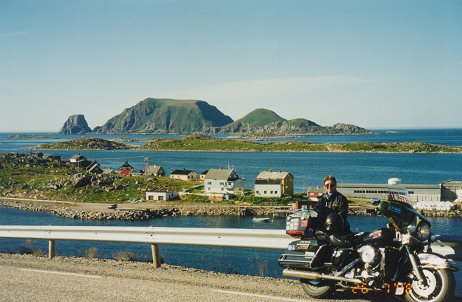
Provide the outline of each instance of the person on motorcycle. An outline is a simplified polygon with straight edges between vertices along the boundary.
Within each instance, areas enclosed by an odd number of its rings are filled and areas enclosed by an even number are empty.
[[[342,232],[346,233],[350,233],[350,228],[349,224],[347,220],[348,212],[348,202],[347,198],[336,190],[337,183],[335,176],[329,175],[324,178],[323,182],[326,192],[322,196],[318,197],[318,207],[325,207],[331,210],[335,213],[340,215],[343,221],[344,228]]]

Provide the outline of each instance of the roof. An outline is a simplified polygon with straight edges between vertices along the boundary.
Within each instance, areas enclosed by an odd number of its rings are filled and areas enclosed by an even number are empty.
[[[134,169],[124,169],[120,171],[121,176],[122,175],[126,175],[130,174],[133,170]]]
[[[193,170],[188,170],[185,169],[181,170],[176,170],[169,174],[172,175],[189,175],[191,173],[196,173],[196,174],[198,173]]]
[[[207,174],[209,170],[208,169],[206,170],[199,174],[202,175],[206,175]]]
[[[325,189],[321,187],[309,187],[308,190],[308,192],[313,193],[325,193]]]
[[[266,171],[260,172],[261,173],[257,176],[257,180],[265,180],[263,179],[271,180],[280,180],[284,179],[289,175],[291,175],[293,177],[291,173],[289,172],[280,172],[282,171],[274,172],[270,170],[268,171]]]
[[[205,177],[205,179],[225,180],[234,180],[239,178],[236,171],[233,169],[209,169]]]
[[[162,170],[164,169],[160,166],[150,166],[146,169],[146,173],[157,173]]]
[[[93,170],[94,169],[96,168],[94,167],[99,167],[100,165],[96,160],[94,161],[89,165],[88,165],[86,169],[89,171]]]
[[[338,183],[336,188],[383,188],[387,189],[394,186],[396,185],[380,184],[374,184],[352,183]],[[396,186],[400,187],[404,187],[410,189],[439,189],[441,185],[437,184],[399,184]]]
[[[75,155],[70,158],[72,159],[86,159],[83,155],[79,154],[75,154]]]
[[[121,170],[126,169],[132,169],[132,170],[134,169],[133,166],[131,166],[128,162],[127,160],[125,163],[121,165],[119,169]]]
[[[255,184],[281,184],[281,180],[279,179],[256,179]]]

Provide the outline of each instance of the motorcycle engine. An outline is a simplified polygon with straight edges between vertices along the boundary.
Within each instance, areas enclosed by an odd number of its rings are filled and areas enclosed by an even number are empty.
[[[399,264],[400,254],[399,250],[392,248],[379,248],[368,245],[364,245],[358,249],[358,252],[361,260],[364,264],[363,270],[357,270],[355,276],[355,277],[370,278],[374,278],[379,279],[383,282],[388,282],[394,278],[396,273],[399,269]]]
[[[380,270],[382,261],[384,254],[384,248],[375,248],[369,245],[366,245],[359,248],[358,250],[361,260],[364,264],[364,269],[361,273],[361,277],[366,278],[371,278],[376,277],[380,275]]]

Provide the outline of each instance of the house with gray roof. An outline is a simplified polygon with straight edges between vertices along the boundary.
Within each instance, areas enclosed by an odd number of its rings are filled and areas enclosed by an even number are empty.
[[[270,170],[268,171],[262,171],[257,177],[255,183],[255,196],[262,197],[280,197],[283,195],[289,195],[293,194],[294,190],[294,179],[293,175],[289,172],[282,172],[280,171],[274,172]]]
[[[70,163],[71,163],[79,167],[86,167],[92,163],[87,159],[87,158],[80,154],[76,154],[70,158]]]
[[[159,166],[153,165],[155,166],[150,166],[146,169],[145,174],[146,175],[155,176],[160,177],[160,176],[164,177],[165,175],[166,174],[164,169],[160,166]]]
[[[192,170],[183,169],[181,170],[176,170],[170,173],[170,178],[176,179],[189,180],[197,180],[199,176],[199,175],[196,171]]]
[[[205,193],[215,193],[239,195],[243,195],[245,186],[245,180],[239,177],[236,170],[232,169],[209,169],[204,179],[204,189]]]

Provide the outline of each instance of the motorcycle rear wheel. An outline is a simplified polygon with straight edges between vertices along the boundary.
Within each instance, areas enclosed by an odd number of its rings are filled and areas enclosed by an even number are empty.
[[[301,284],[303,289],[310,297],[315,298],[321,298],[325,297],[332,292],[333,288],[332,285],[330,285],[325,282],[318,281],[305,279],[300,279]]]
[[[455,279],[454,275],[452,271],[444,270],[423,269],[423,272],[427,280],[428,286],[424,286],[421,282],[414,280],[412,283],[412,288],[406,293],[405,298],[405,302],[439,302],[450,301],[454,294],[455,288]]]

